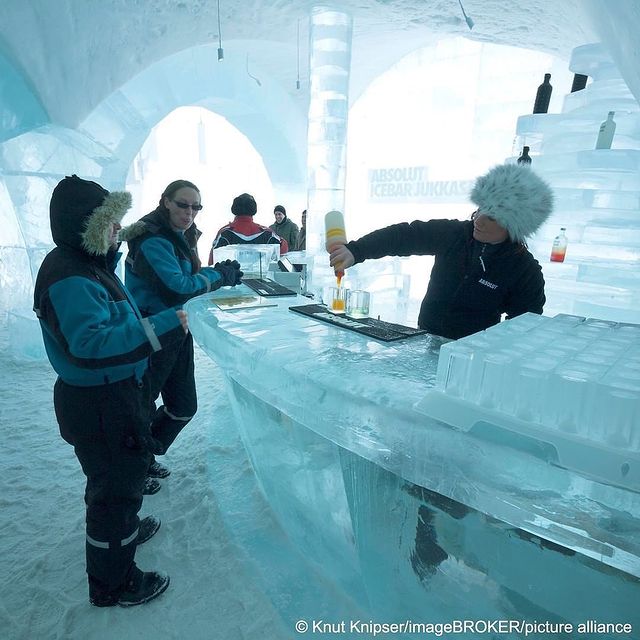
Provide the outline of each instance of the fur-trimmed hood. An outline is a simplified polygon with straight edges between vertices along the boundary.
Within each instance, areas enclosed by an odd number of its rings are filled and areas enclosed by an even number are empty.
[[[119,240],[127,242],[144,234],[148,230],[145,222],[141,219],[132,224],[122,228],[119,233]]]
[[[89,253],[93,255],[107,255],[110,248],[109,240],[112,223],[120,224],[125,214],[131,206],[132,199],[130,192],[111,192],[106,197],[102,205],[96,208],[92,215],[88,217],[82,237],[82,246]]]
[[[545,222],[552,212],[554,199],[552,191],[548,184],[527,166],[514,164],[505,164],[494,167],[486,174],[477,179],[469,197],[478,207],[480,212],[492,217],[508,231],[511,241],[522,242],[536,231]]]
[[[110,192],[94,182],[81,179],[76,174],[65,178],[55,187],[50,204],[50,221],[53,240],[57,246],[69,246],[83,251],[93,256],[106,256],[110,249],[111,224],[119,224],[131,205],[131,195],[127,192]]]
[[[121,229],[118,235],[119,240],[129,242],[147,233],[156,234],[163,230],[172,234],[176,233],[171,228],[169,221],[169,216],[167,210],[159,207],[157,209],[146,215],[136,222]],[[195,246],[202,233],[197,227],[194,222],[184,233],[185,240],[190,248]]]
[[[119,240],[127,241],[129,250],[128,260],[135,260],[141,245],[148,236],[161,236],[167,239],[173,246],[177,256],[182,256],[192,262],[192,273],[198,273],[202,267],[197,250],[197,243],[201,233],[194,222],[184,233],[174,231],[171,227],[168,210],[160,206],[136,222],[122,229],[119,233]]]

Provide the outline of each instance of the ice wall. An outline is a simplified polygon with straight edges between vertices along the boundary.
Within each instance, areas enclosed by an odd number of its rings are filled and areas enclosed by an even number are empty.
[[[0,52],[0,141],[4,140],[44,124],[48,121],[48,117],[41,103],[30,88],[22,75],[10,61]]]
[[[532,168],[550,182],[556,197],[556,206],[552,217],[528,244],[544,268],[547,299],[545,314],[550,315],[560,312],[624,322],[637,322],[640,317],[640,107],[601,44],[575,48],[569,66],[573,72],[588,75],[593,80],[585,89],[566,95],[561,114],[540,114],[521,116],[517,124],[517,146],[530,145],[533,161]],[[611,149],[594,150],[600,123],[606,119],[608,111],[615,111],[616,130]],[[561,263],[549,261],[552,242],[563,226],[569,241],[565,261]]]
[[[44,115],[36,100],[18,80],[20,74],[0,57],[0,69],[12,83],[11,90],[0,93],[0,113],[3,117],[0,149],[0,314],[9,321],[10,347],[15,354],[44,357],[40,334],[32,309],[33,278],[52,243],[49,228],[49,200],[55,184],[66,175],[74,173],[99,182],[109,189],[123,189],[131,163],[153,127],[173,109],[186,104],[199,104],[223,115],[251,140],[262,156],[273,183],[303,191],[305,110],[255,66],[254,71],[261,74],[263,91],[246,73],[244,49],[229,43],[226,64],[211,67],[216,55],[214,45],[187,50],[154,64],[111,95],[75,130],[52,124],[41,124]]]

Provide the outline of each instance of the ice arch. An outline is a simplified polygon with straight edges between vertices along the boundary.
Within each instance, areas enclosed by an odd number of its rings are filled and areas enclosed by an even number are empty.
[[[123,188],[131,162],[154,126],[175,108],[185,105],[203,106],[223,116],[249,139],[260,154],[274,186],[282,185],[288,190],[302,189],[305,180],[306,144],[306,104],[303,99],[292,98],[259,64],[251,62],[251,75],[247,73],[246,42],[226,44],[224,63],[217,64],[215,47],[211,45],[196,47],[170,56],[150,66],[104,100],[75,130],[45,122],[44,112],[33,108],[31,117],[13,128],[14,136],[0,144],[0,282],[2,286],[0,308],[4,310],[29,310],[33,277],[45,253],[51,245],[48,221],[48,200],[54,184],[69,171],[96,179],[109,188]],[[29,103],[25,89],[15,99],[17,113],[21,103]]]
[[[2,141],[38,126],[48,121],[48,117],[40,101],[23,77],[21,72],[7,57],[0,53],[0,106],[0,141]]]

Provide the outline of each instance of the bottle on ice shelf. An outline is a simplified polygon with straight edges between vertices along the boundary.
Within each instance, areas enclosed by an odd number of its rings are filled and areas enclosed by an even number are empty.
[[[571,89],[571,93],[579,91],[585,88],[587,83],[588,77],[587,75],[575,73],[574,76],[572,85]]]
[[[550,83],[551,74],[547,73],[544,76],[544,82],[538,87],[534,104],[533,114],[547,113],[550,101],[552,90],[552,86]]]
[[[608,114],[607,119],[601,123],[596,143],[595,149],[610,149],[612,144],[613,137],[616,129],[616,124],[613,118],[615,111],[609,111]]]
[[[529,146],[523,146],[522,152],[520,156],[519,156],[517,160],[517,164],[530,165],[531,165],[532,161],[531,157],[529,155]]]
[[[551,262],[564,262],[568,241],[566,234],[565,235],[566,228],[562,227],[559,233],[555,238],[553,242],[550,259]]]

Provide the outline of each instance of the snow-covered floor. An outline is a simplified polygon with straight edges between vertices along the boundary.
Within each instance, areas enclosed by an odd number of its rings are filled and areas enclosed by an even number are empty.
[[[215,430],[229,427],[233,419],[218,368],[196,347],[196,368],[199,390],[199,412],[163,460],[173,471],[158,494],[146,497],[140,515],[155,514],[163,520],[157,536],[140,548],[135,559],[142,570],[157,569],[169,573],[172,581],[168,591],[152,603],[129,609],[91,607],[88,602],[84,555],[84,477],[71,447],[60,438],[53,411],[52,392],[55,375],[47,362],[17,362],[0,352],[0,370],[4,371],[0,395],[0,427],[2,435],[0,455],[0,637],[12,640],[63,640],[142,639],[238,640],[251,639],[278,640],[291,637],[267,598],[256,586],[251,566],[225,529],[207,471],[207,451],[215,441]]]

